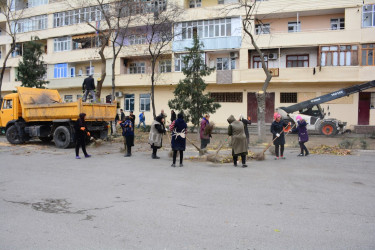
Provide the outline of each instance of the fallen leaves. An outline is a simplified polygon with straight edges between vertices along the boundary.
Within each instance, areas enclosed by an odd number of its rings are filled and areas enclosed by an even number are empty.
[[[311,149],[310,148],[310,153],[315,154],[323,154],[340,155],[349,155],[351,154],[351,150],[347,149],[342,149],[337,146],[333,146],[322,145],[315,147]]]

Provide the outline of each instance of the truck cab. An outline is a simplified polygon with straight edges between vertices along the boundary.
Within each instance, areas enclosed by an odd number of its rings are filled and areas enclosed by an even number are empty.
[[[19,107],[19,100],[18,95],[19,94],[15,93],[13,94],[9,94],[4,97],[1,104],[0,115],[0,127],[2,128],[6,128],[9,123],[10,122],[18,119],[19,115],[18,109]]]

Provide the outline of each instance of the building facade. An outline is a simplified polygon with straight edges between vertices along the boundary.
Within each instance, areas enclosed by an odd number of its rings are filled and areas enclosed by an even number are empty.
[[[266,112],[266,122],[271,122],[274,109],[281,106],[287,106],[343,88],[373,80],[375,79],[375,1],[343,0],[329,1],[321,0],[311,1],[273,0],[257,1],[257,6],[253,18],[253,32],[257,43],[264,53],[267,65],[273,76],[267,91]],[[175,37],[169,48],[170,52],[157,62],[158,77],[155,91],[156,113],[163,109],[169,114],[168,100],[174,98],[173,91],[179,80],[183,78],[182,70],[185,48],[192,44],[193,32],[197,32],[199,38],[204,45],[204,59],[209,66],[216,67],[216,71],[205,78],[208,92],[221,104],[221,108],[210,117],[220,126],[226,126],[226,118],[230,115],[250,115],[256,121],[257,102],[255,96],[262,86],[266,76],[261,67],[260,58],[243,30],[242,21],[245,16],[244,10],[230,8],[238,1],[232,0],[168,0],[184,8],[184,14],[174,26]],[[92,22],[100,25],[100,12],[95,7],[85,8],[75,8],[63,1],[49,0],[16,0],[13,7],[15,11],[25,7],[24,18],[17,26],[17,43],[16,50],[8,60],[2,88],[4,94],[12,92],[20,84],[17,80],[17,66],[22,54],[22,44],[37,35],[45,45],[43,58],[47,65],[48,88],[58,89],[64,101],[75,101],[82,96],[82,82],[87,75],[93,74],[96,79],[100,76],[101,65],[98,53],[99,40],[94,30],[84,22],[80,22],[80,16],[90,16]],[[145,112],[147,123],[151,123],[152,112],[150,102],[150,56],[145,52],[147,31],[133,25],[137,32],[126,38],[125,45],[116,62],[116,99],[125,111]],[[375,125],[375,89],[374,88],[323,104],[327,117],[333,117],[346,122],[351,129],[359,125]],[[111,93],[111,67],[112,59],[107,59],[107,76],[103,85],[102,98]],[[5,31],[0,33],[0,41],[1,55],[5,55],[10,48],[10,40]],[[6,19],[0,16],[0,29],[7,29]],[[158,0],[162,5],[167,1]],[[4,57],[0,57],[1,65]]]

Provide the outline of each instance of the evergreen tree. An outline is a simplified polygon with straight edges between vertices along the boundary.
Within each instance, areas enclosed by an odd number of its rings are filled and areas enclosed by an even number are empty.
[[[199,126],[199,122],[203,115],[207,113],[215,113],[217,109],[221,107],[221,105],[214,102],[214,99],[210,97],[209,93],[205,94],[203,93],[205,90],[207,85],[204,81],[202,77],[210,75],[215,69],[207,66],[202,58],[203,50],[202,51],[203,44],[200,43],[198,38],[195,33],[192,48],[185,48],[189,53],[183,58],[184,66],[182,71],[185,76],[185,79],[180,80],[174,91],[175,99],[169,100],[168,104],[171,109],[173,109],[184,112],[187,123],[190,119],[194,126]]]
[[[43,44],[40,42],[38,37],[34,37],[32,40],[24,44],[23,51],[22,61],[19,62],[18,69],[18,80],[22,82],[21,86],[25,87],[29,87],[44,88],[44,85],[48,84],[48,81],[43,80],[43,76],[47,73],[46,67],[42,58],[42,48]]]

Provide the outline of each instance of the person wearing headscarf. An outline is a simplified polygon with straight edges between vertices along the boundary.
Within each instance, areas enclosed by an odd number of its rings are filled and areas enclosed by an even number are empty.
[[[201,148],[202,150],[205,149],[210,142],[211,134],[209,133],[207,133],[206,126],[207,128],[210,124],[209,121],[210,115],[206,113],[202,119],[200,126],[200,130]]]
[[[281,115],[277,113],[274,113],[274,120],[272,124],[271,123],[271,128],[270,130],[273,135],[273,139],[274,139],[273,143],[275,146],[275,153],[276,155],[275,160],[278,160],[280,156],[282,158],[280,159],[285,159],[284,154],[284,145],[285,143],[284,128],[291,124],[281,119]]]
[[[172,111],[171,109],[171,123],[173,123],[176,119],[176,114],[173,109]]]
[[[234,166],[236,167],[237,165],[238,156],[241,156],[242,164],[243,168],[247,167],[246,162],[246,158],[248,153],[247,148],[247,143],[246,136],[244,130],[244,126],[242,122],[235,119],[233,115],[230,115],[228,119],[227,120],[229,124],[228,129],[228,135],[231,136],[231,140],[232,152]]]
[[[183,167],[183,151],[185,151],[186,147],[186,141],[187,125],[183,118],[183,113],[179,113],[176,120],[172,122],[172,123],[169,128],[171,132],[171,144],[173,152],[173,162],[171,166],[172,167],[176,167],[175,163],[176,165],[177,152],[179,152],[180,156],[180,167]]]
[[[247,140],[247,146],[249,149],[250,139],[249,141],[249,136],[248,125],[251,125],[251,119],[249,115],[248,118],[249,119],[245,119],[242,115],[243,114],[240,114],[239,119],[240,122],[241,120],[244,126],[244,130]]]
[[[75,136],[76,148],[75,146],[76,159],[81,159],[79,155],[79,148],[81,147],[83,152],[85,156],[85,158],[87,158],[92,157],[86,151],[86,136],[90,136],[90,133],[87,128],[85,120],[86,114],[84,113],[80,113],[75,125]]]
[[[162,146],[162,138],[164,133],[165,135],[164,119],[163,115],[158,115],[151,125],[149,137],[149,144],[150,144],[152,149],[153,149],[152,155],[152,159],[159,159],[161,158],[157,156],[157,149],[161,148]]]
[[[130,116],[126,116],[124,122],[120,123],[120,127],[121,126],[123,131],[122,134],[125,138],[126,146],[127,150],[127,154],[125,154],[125,157],[129,157],[132,155],[131,152],[131,147],[134,146],[134,124],[133,124]]]
[[[306,129],[307,124],[305,120],[299,115],[296,116],[297,123],[297,127],[294,131],[296,130],[298,133],[298,139],[301,151],[301,153],[297,156],[305,156],[309,155],[309,152],[306,147],[305,144],[308,140],[309,138],[308,139],[307,127]]]

